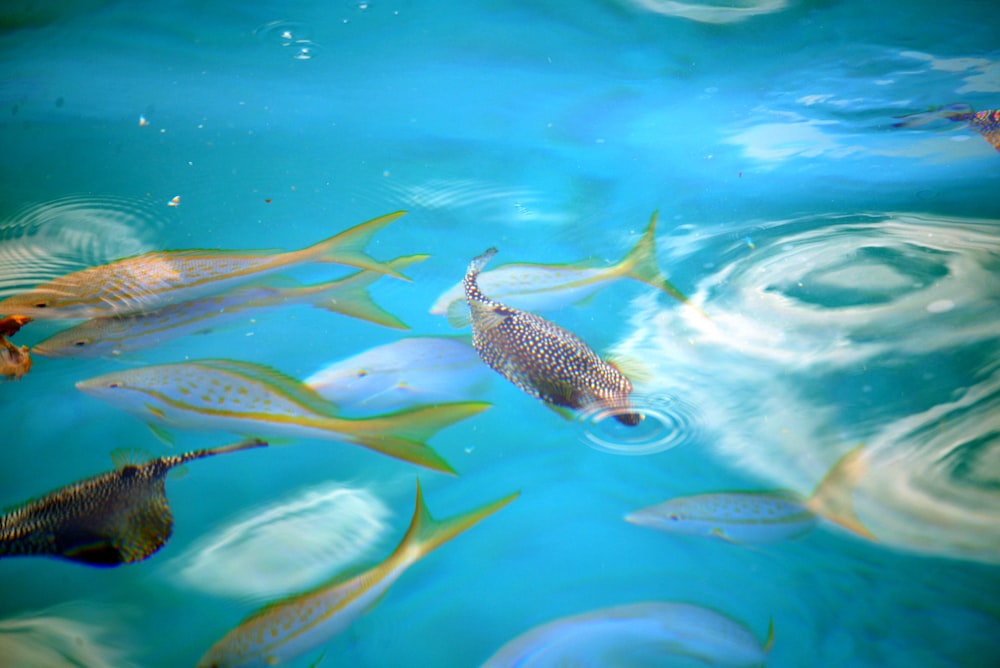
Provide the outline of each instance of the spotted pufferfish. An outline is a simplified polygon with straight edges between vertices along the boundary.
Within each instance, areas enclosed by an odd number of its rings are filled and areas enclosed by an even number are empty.
[[[604,360],[576,335],[534,314],[514,309],[486,297],[479,288],[476,278],[498,251],[491,248],[470,263],[463,284],[471,315],[474,347],[483,361],[523,391],[551,405],[575,409],[608,408],[619,422],[631,426],[639,424],[643,416],[631,409],[629,398],[633,388],[630,380],[614,365]]]

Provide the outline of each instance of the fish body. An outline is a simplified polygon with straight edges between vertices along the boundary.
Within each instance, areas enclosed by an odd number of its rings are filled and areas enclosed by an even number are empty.
[[[632,390],[632,383],[618,368],[602,359],[574,334],[534,314],[517,310],[486,297],[477,285],[477,276],[495,254],[497,249],[490,249],[470,263],[464,283],[473,329],[473,345],[483,361],[526,393],[552,405],[577,409],[598,407],[611,410],[615,418],[624,424],[633,426],[639,423],[641,416],[631,411],[628,397]]]
[[[345,278],[313,285],[277,287],[265,285],[242,286],[221,294],[168,305],[148,312],[92,318],[55,334],[35,345],[31,352],[48,357],[109,357],[154,347],[182,337],[220,327],[247,317],[248,313],[300,303],[305,303],[389,327],[405,329],[406,325],[373,302],[365,288],[384,274],[364,270]],[[409,256],[386,264],[397,271],[427,256]]]
[[[866,469],[860,448],[855,448],[844,455],[832,466],[808,499],[789,491],[757,492],[728,492],[679,497],[635,511],[625,517],[626,521],[669,533],[713,537],[740,544],[762,544],[794,538],[810,531],[822,517],[862,537],[874,540],[873,536],[855,514],[852,497],[857,481]]]
[[[983,110],[976,112],[967,104],[959,103],[933,108],[929,111],[916,113],[902,117],[900,121],[892,125],[898,128],[910,128],[924,125],[945,119],[954,123],[964,123],[984,137],[996,150],[1000,151],[1000,109]]]
[[[305,379],[305,384],[316,390],[320,395],[344,408],[375,411],[382,410],[394,410],[420,403],[450,401],[474,395],[485,383],[489,372],[483,367],[474,348],[463,340],[451,337],[412,337],[375,347],[353,356],[328,365]]]
[[[732,668],[763,666],[773,641],[773,626],[769,627],[767,640],[762,644],[744,624],[714,610],[686,603],[646,602],[606,608],[555,620],[535,628],[508,642],[483,664],[483,668],[548,668],[552,666],[665,666],[691,659],[711,665]]]
[[[0,517],[0,556],[51,556],[94,566],[111,567],[143,560],[161,548],[172,535],[173,519],[165,492],[165,478],[170,469],[192,460],[267,445],[264,441],[254,439],[224,447],[194,451],[181,455],[158,458],[142,464],[126,464],[112,471],[69,485],[28,503]]]
[[[361,224],[305,249],[289,252],[187,250],[151,252],[71,273],[0,301],[0,313],[25,315],[38,319],[80,319],[153,310],[166,305],[215,294],[301,264],[316,262],[334,262],[404,278],[398,272],[366,255],[363,249],[375,233],[404,214],[397,212]]]
[[[279,665],[325,643],[342,632],[380,600],[396,580],[411,566],[432,551],[510,503],[518,494],[511,495],[472,511],[441,521],[436,520],[428,513],[418,481],[415,509],[410,526],[400,544],[386,560],[373,568],[355,576],[339,576],[307,592],[270,604],[250,616],[215,644],[197,664],[198,668],[263,667]]]
[[[76,383],[82,392],[137,415],[155,426],[258,434],[263,436],[315,438],[355,443],[393,457],[445,472],[453,472],[446,462],[422,441],[445,426],[480,412],[489,406],[481,402],[459,402],[422,407],[386,414],[354,419],[339,416],[339,408],[299,381],[265,366],[230,360],[209,359],[189,362],[141,367],[111,373]]]
[[[620,261],[612,265],[596,266],[592,263],[584,262],[566,265],[526,264],[509,264],[482,273],[478,278],[480,289],[492,298],[524,311],[555,310],[583,300],[612,283],[625,278],[635,279],[657,288],[683,303],[688,303],[688,299],[662,275],[656,262],[655,238],[657,215],[655,211],[648,226],[634,248]],[[430,314],[445,315],[454,327],[463,327],[469,324],[464,283],[459,283],[442,294],[431,307]]]
[[[745,492],[704,494],[677,498],[628,514],[626,521],[670,533],[716,537],[739,543],[768,543],[792,538],[804,534],[815,526],[817,518],[805,505],[803,500],[789,495]]]

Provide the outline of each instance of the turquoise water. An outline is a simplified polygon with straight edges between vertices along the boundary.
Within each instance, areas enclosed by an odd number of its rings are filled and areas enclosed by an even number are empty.
[[[340,571],[385,559],[406,530],[418,475],[435,517],[460,513],[519,490],[519,499],[405,572],[383,600],[327,646],[322,666],[475,666],[520,633],[558,618],[641,601],[683,602],[712,608],[744,624],[762,643],[773,620],[769,666],[993,666],[1000,656],[1000,197],[1000,154],[972,127],[931,108],[963,103],[978,111],[1000,107],[1000,55],[993,2],[716,2],[613,0],[455,3],[338,1],[283,3],[52,3],[47,10],[4,9],[0,93],[0,298],[70,271],[155,249],[299,249],[383,213],[408,210],[367,248],[379,261],[420,252],[432,256],[404,271],[413,282],[382,278],[370,288],[374,301],[411,327],[403,332],[297,304],[247,313],[224,326],[109,359],[36,357],[28,376],[0,386],[0,503],[8,507],[113,467],[109,453],[123,447],[158,456],[229,443],[238,435],[177,430],[168,446],[136,418],[78,392],[75,382],[111,371],[212,356],[267,364],[301,380],[338,360],[404,337],[467,334],[428,309],[484,248],[499,247],[496,263],[613,263],[626,256],[656,209],[658,266],[709,318],[638,281],[614,281],[584,301],[539,311],[601,351],[632,363],[637,397],[667,427],[636,432],[565,419],[482,367],[450,368],[459,399],[486,400],[493,408],[438,432],[429,442],[460,474],[452,478],[336,441],[283,439],[270,448],[195,461],[165,483],[176,523],[170,543],[143,563],[105,570],[49,559],[4,559],[0,570],[0,665],[11,661],[13,643],[38,643],[74,659],[40,665],[192,666],[214,642],[265,602],[303,590]],[[839,457],[860,445],[867,465],[846,493],[874,542],[823,521],[803,536],[760,545],[656,531],[624,522],[625,514],[673,497],[723,491],[788,490],[807,497]],[[30,347],[70,323],[38,320],[12,339]],[[292,273],[305,283],[344,276],[340,267],[313,265]]]

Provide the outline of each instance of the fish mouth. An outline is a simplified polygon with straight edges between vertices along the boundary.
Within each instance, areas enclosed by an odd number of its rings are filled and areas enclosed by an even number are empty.
[[[644,414],[632,412],[614,412],[613,417],[619,422],[628,426],[638,426],[645,418]]]

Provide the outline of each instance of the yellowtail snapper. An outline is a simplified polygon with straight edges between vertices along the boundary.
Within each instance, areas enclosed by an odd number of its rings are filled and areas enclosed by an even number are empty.
[[[80,391],[141,417],[157,431],[168,427],[281,437],[317,438],[355,443],[384,454],[442,472],[455,473],[448,463],[423,442],[444,427],[485,410],[490,405],[482,402],[459,402],[416,407],[398,412],[355,418],[341,417],[338,405],[324,399],[301,382],[266,366],[232,360],[209,359],[188,362],[140,367],[111,373],[76,383]]]
[[[741,544],[761,544],[793,538],[810,531],[816,524],[820,515],[858,535],[873,540],[873,536],[861,522],[854,511],[852,496],[857,480],[864,473],[865,467],[860,448],[856,448],[840,458],[817,486],[811,497],[806,500],[790,491],[710,493],[676,498],[634,512],[626,516],[626,521],[670,533],[714,537]]]
[[[513,501],[519,494],[513,494],[469,512],[440,521],[433,518],[426,507],[418,480],[415,509],[409,528],[395,551],[381,564],[359,574],[338,576],[312,590],[272,603],[252,614],[215,644],[199,661],[198,668],[263,667],[279,665],[328,642],[378,603],[392,585],[408,568],[431,552]]]
[[[690,304],[687,297],[663,276],[656,261],[655,239],[657,215],[654,211],[648,226],[634,247],[618,263],[607,266],[599,266],[587,261],[570,264],[508,264],[482,273],[478,278],[480,288],[493,298],[514,308],[530,311],[558,309],[581,301],[615,281],[625,278],[632,278],[656,288],[685,304]],[[454,327],[463,327],[469,325],[469,313],[466,309],[464,283],[459,283],[442,294],[431,307],[430,314],[445,315]]]
[[[172,468],[192,460],[268,445],[264,441],[253,439],[231,445],[189,452],[185,454],[158,458],[141,464],[123,463],[114,470],[67,486],[0,516],[0,556],[49,556],[94,566],[109,567],[132,563],[145,559],[165,545],[172,533],[173,519],[165,492],[165,477]]]
[[[169,305],[149,312],[93,318],[61,331],[35,345],[30,352],[47,357],[110,357],[160,345],[183,336],[204,332],[247,317],[249,312],[303,303],[392,328],[407,329],[406,325],[373,302],[366,288],[384,274],[370,271],[362,271],[341,279],[313,285],[253,285],[240,287],[222,294]],[[397,259],[386,264],[396,271],[428,257],[414,255]]]
[[[289,252],[194,250],[152,252],[71,273],[0,301],[0,314],[18,314],[40,319],[80,319],[153,310],[166,305],[218,293],[280,271],[306,263],[327,262],[348,265],[406,279],[394,269],[371,258],[364,251],[372,236],[405,213],[400,211],[367,221],[307,248]]]
[[[492,247],[470,263],[464,281],[464,287],[471,315],[474,347],[483,361],[523,391],[551,405],[576,409],[598,407],[610,410],[619,422],[632,426],[637,425],[643,416],[630,410],[629,395],[632,391],[632,383],[617,367],[601,358],[574,334],[534,314],[517,310],[485,297],[477,283],[477,276],[498,251]]]

